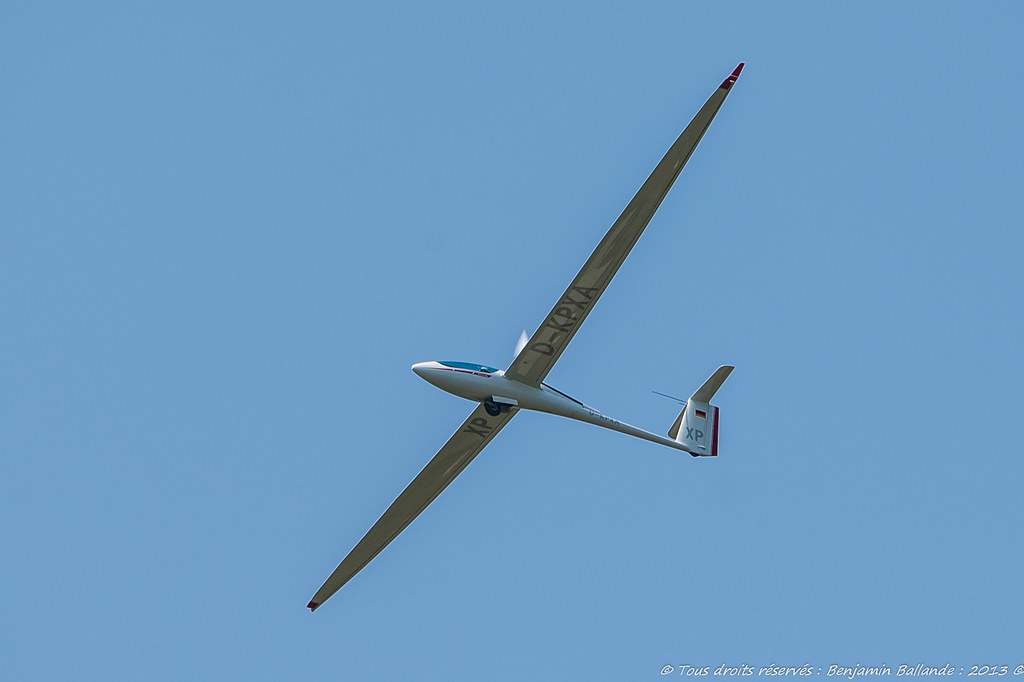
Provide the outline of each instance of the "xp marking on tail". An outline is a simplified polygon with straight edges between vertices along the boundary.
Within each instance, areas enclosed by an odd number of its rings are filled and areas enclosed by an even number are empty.
[[[613,278],[646,227],[725,100],[743,68],[742,62],[719,86],[680,135],[620,215],[531,338],[522,337],[516,347],[516,357],[507,370],[463,362],[423,362],[412,365],[412,371],[440,389],[479,404],[470,416],[368,531],[314,595],[307,607],[313,612],[360,571],[430,504],[521,409],[540,411],[589,423],[690,453],[695,457],[718,455],[719,408],[709,403],[734,367],[722,366],[689,398],[665,437],[612,418],[549,386],[543,381]]]

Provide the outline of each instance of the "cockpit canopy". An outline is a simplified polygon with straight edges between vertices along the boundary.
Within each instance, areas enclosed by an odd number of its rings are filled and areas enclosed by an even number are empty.
[[[457,369],[461,369],[492,374],[500,370],[496,368],[471,363],[452,361],[438,361],[444,366]]]

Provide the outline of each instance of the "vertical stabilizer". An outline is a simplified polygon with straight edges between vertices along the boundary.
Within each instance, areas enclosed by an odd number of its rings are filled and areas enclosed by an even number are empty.
[[[684,445],[695,456],[718,456],[719,408],[710,404],[710,401],[734,368],[730,366],[722,366],[690,397],[670,429],[668,435],[677,442]]]

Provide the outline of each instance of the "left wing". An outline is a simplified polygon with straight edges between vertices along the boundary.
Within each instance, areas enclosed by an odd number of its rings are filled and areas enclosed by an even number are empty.
[[[744,66],[742,62],[711,96],[674,143],[610,229],[541,325],[505,373],[504,377],[535,386],[541,383],[575,334],[637,241],[720,108]]]
[[[512,407],[495,417],[489,415],[481,404],[398,497],[344,559],[313,597],[307,606],[313,612],[345,584],[381,551],[431,503],[511,419],[519,408]]]

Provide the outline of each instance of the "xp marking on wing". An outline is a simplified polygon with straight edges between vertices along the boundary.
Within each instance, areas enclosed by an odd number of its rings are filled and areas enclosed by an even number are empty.
[[[532,337],[521,336],[513,363],[506,370],[465,362],[425,362],[414,364],[411,370],[438,388],[477,403],[477,407],[343,560],[307,605],[313,612],[365,566],[421,513],[521,409],[540,411],[589,423],[690,453],[695,457],[718,455],[719,408],[709,403],[734,367],[722,366],[689,398],[665,437],[611,418],[544,383],[544,379],[585,320],[639,238],[719,110],[743,68],[742,62],[719,86],[679,136],[598,245]]]

